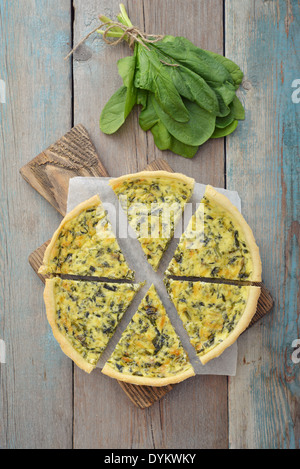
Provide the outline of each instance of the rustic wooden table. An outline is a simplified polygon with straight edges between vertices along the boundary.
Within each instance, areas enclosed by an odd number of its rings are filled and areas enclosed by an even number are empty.
[[[91,36],[70,61],[63,60],[72,46],[97,25],[98,14],[112,15],[120,9],[118,0],[0,0],[0,156],[1,160],[0,235],[0,448],[110,448],[114,449],[151,448],[161,449],[230,448],[300,448],[299,398],[300,394],[299,371],[299,226],[300,8],[298,0],[129,0],[125,2],[132,21],[149,32],[183,35],[201,47],[225,54],[240,65],[246,76],[239,93],[246,109],[246,119],[232,136],[206,143],[192,161],[155,149],[152,137],[139,130],[137,113],[133,113],[124,127],[113,138],[100,133],[98,122],[101,109],[120,83],[116,66],[117,59],[128,54],[127,46],[109,47],[96,35]],[[238,371],[235,377],[200,376],[179,385],[149,409],[142,410],[134,406],[116,382],[98,372],[88,375],[78,369],[62,354],[46,320],[42,296],[43,286],[27,262],[28,255],[51,236],[62,217],[20,177],[19,169],[35,156],[79,122],[86,127],[109,174],[116,176],[142,169],[154,159],[163,157],[173,169],[194,177],[199,182],[237,190],[243,200],[243,212],[252,227],[261,250],[264,283],[275,299],[274,310],[238,340]]]

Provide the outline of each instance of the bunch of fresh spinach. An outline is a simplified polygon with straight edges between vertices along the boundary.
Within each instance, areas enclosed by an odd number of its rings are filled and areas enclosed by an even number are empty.
[[[141,129],[152,132],[156,146],[161,150],[168,150],[187,158],[193,158],[200,146],[209,139],[227,136],[235,130],[239,120],[243,120],[245,116],[243,105],[235,94],[242,81],[243,74],[239,67],[232,61],[218,54],[198,48],[184,37],[176,37],[168,35],[158,40],[145,41],[142,35],[135,42],[133,55],[118,60],[118,70],[123,82],[121,88],[112,96],[103,109],[100,119],[100,128],[106,134],[113,134],[120,128],[135,105],[141,105],[139,120]],[[105,37],[122,38],[129,41],[130,37],[125,28],[133,28],[124,6],[120,5],[120,11],[117,24],[104,16],[100,17],[103,23],[110,25]]]

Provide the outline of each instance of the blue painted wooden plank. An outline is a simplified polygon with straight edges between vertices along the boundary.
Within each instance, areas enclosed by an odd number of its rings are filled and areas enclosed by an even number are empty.
[[[300,106],[297,96],[297,81],[300,77],[299,63],[300,55],[300,5],[298,1],[247,1],[229,0],[226,4],[226,55],[238,63],[246,74],[241,97],[246,109],[246,119],[227,140],[227,188],[238,190],[243,200],[243,211],[253,229],[261,250],[264,282],[276,299],[273,313],[250,331],[240,340],[240,361],[236,379],[230,379],[229,407],[230,437],[230,447],[274,448],[300,448],[299,412],[300,394],[300,365],[292,361],[293,341],[299,338],[299,275],[300,207],[299,170],[300,140],[299,136]]]
[[[71,2],[67,0],[22,0],[16,1],[0,0],[0,172],[0,338],[5,344],[5,364],[0,364],[0,448],[66,448],[72,446],[72,363],[62,354],[47,322],[42,296],[44,287],[29,266],[27,259],[33,249],[51,236],[58,223],[60,217],[19,175],[20,168],[70,129],[72,125],[71,66],[63,60],[71,42]]]

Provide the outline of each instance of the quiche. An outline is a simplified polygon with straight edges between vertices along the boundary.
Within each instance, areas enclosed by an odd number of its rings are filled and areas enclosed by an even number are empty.
[[[52,329],[54,336],[59,343],[64,353],[75,362],[78,367],[89,373],[95,368],[101,355],[107,346],[124,314],[143,284],[115,283],[101,283],[88,281],[68,280],[55,277],[46,281],[44,295],[47,317]]]
[[[128,326],[123,333],[121,338],[114,351],[102,370],[104,374],[122,381],[138,385],[163,386],[185,380],[195,374],[193,368],[177,334],[174,329],[153,284],[142,301],[137,311]]]
[[[68,213],[59,226],[45,252],[43,263],[38,272],[42,274],[62,274],[82,276],[101,277],[112,279],[125,279],[132,280],[134,277],[134,273],[129,267],[122,253],[104,208],[98,195],[78,205],[75,209]]]
[[[261,263],[259,251],[251,229],[237,208],[223,195],[210,186],[207,186],[204,196],[197,210],[191,219],[186,230],[182,235],[173,257],[166,272],[168,276],[219,278],[230,280],[261,281]]]
[[[189,200],[193,192],[195,180],[182,174],[163,171],[154,171],[150,172],[144,171],[139,173],[127,175],[111,180],[110,185],[119,199],[121,205],[127,215],[129,224],[136,233],[138,240],[149,263],[155,271],[157,271],[160,261],[170,242],[173,237],[175,226],[181,215],[185,205]]]
[[[212,359],[218,357],[224,350],[235,342],[239,336],[248,326],[252,318],[256,311],[257,304],[261,289],[255,286],[247,286],[213,283],[207,283],[199,281],[190,281],[169,279],[165,279],[166,288],[171,299],[181,319],[189,337],[191,343],[195,349],[200,361],[205,364]]]

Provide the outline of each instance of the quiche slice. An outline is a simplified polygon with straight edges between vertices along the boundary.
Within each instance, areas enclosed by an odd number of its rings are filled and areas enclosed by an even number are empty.
[[[146,257],[153,269],[157,271],[160,261],[170,242],[173,237],[176,224],[180,217],[185,205],[189,200],[193,192],[195,180],[179,173],[172,173],[165,171],[144,171],[139,173],[127,175],[121,177],[110,181],[111,186],[118,198],[123,209],[127,215],[129,224],[135,232]]]
[[[181,319],[189,337],[191,343],[195,349],[200,361],[204,364],[223,353],[225,349],[234,343],[242,332],[247,328],[252,318],[255,313],[261,289],[255,286],[242,286],[226,284],[206,283],[199,281],[185,281],[181,280],[165,279],[166,288],[171,299]]]
[[[105,210],[98,195],[80,204],[74,209],[66,215],[53,237],[45,252],[43,263],[38,272],[42,274],[62,274],[101,277],[112,279],[125,279],[132,280],[134,277],[134,273],[128,266],[119,246],[118,242],[113,231]]]
[[[63,352],[76,363],[78,367],[89,373],[95,368],[100,357],[108,344],[124,314],[143,284],[111,283],[103,283],[73,280],[68,280],[56,278],[47,279],[44,294],[47,317],[52,329],[54,336],[59,343]]]
[[[180,382],[194,375],[194,371],[187,354],[182,345],[180,339],[174,329],[154,286],[152,285],[122,336],[114,351],[102,370],[103,373],[113,378],[130,383],[138,385],[161,386]]]
[[[204,196],[197,210],[191,219],[186,230],[182,235],[173,257],[166,271],[166,275],[182,277],[195,277],[218,278],[230,280],[261,281],[261,261],[259,251],[251,229],[237,208],[223,195],[210,186],[207,186]]]

